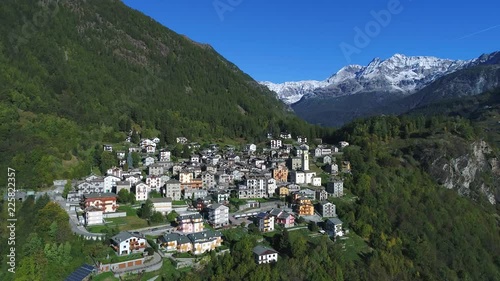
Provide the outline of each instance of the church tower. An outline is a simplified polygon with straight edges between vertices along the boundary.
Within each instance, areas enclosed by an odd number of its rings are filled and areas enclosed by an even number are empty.
[[[302,155],[302,170],[305,171],[309,171],[309,154],[308,150],[303,150]]]

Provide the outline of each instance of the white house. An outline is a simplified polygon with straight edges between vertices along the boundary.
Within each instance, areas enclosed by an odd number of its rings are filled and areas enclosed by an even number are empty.
[[[164,174],[164,165],[158,164],[159,163],[155,163],[150,165],[149,164],[148,170],[148,174],[154,176],[162,176],[160,175]]]
[[[277,184],[275,179],[273,178],[268,178],[267,181],[267,192],[269,197],[272,197],[275,193],[277,188]]]
[[[188,140],[187,138],[183,137],[177,137],[176,139],[176,143],[185,144],[187,144]]]
[[[163,214],[164,216],[172,211],[172,198],[168,197],[163,197],[165,198],[151,198],[154,208],[154,210]]]
[[[135,233],[124,231],[111,238],[111,245],[117,254],[118,255],[127,255],[132,253],[141,252],[145,250],[147,244],[145,237],[138,233],[134,232]]]
[[[342,222],[340,219],[336,218],[331,218],[326,221],[325,229],[332,232],[334,236],[343,236],[342,226]]]
[[[156,149],[156,146],[152,145],[148,145],[144,148],[146,152],[146,153],[151,154],[151,153],[155,153]]]
[[[328,182],[326,190],[331,196],[336,197],[342,197],[343,195],[343,181],[341,180],[336,180],[332,182]]]
[[[253,154],[255,151],[256,153],[257,147],[255,144],[247,144],[246,147],[246,151],[247,149],[248,153]]]
[[[316,176],[316,172],[308,171],[306,171],[305,174],[305,184],[313,184],[313,178],[317,177]]]
[[[340,148],[344,148],[350,145],[349,144],[349,143],[345,141],[340,141],[339,144]]]
[[[159,161],[162,162],[167,162],[171,161],[171,153],[170,151],[162,150],[161,152],[160,150],[159,157]]]
[[[207,189],[211,189],[215,187],[216,185],[215,176],[214,174],[207,171],[203,172],[202,171],[201,177],[202,183],[202,187]]]
[[[179,179],[180,183],[191,183],[194,177],[192,172],[191,172],[187,170],[184,170],[179,172]]]
[[[290,133],[286,132],[281,132],[280,134],[280,138],[285,139],[291,139],[292,137],[292,135]]]
[[[186,199],[194,199],[203,198],[207,196],[208,196],[208,191],[204,189],[192,188],[185,187],[183,191],[185,200]]]
[[[164,196],[169,197],[170,197],[174,200],[180,200],[181,198],[181,184],[178,180],[174,179],[170,179],[170,180],[166,182],[165,187],[165,192]]]
[[[313,186],[317,186],[317,187],[321,186],[322,182],[322,181],[321,177],[313,177],[312,180],[312,184]]]
[[[110,175],[121,178],[123,175],[123,170],[121,168],[115,167],[111,167],[113,168],[110,168],[106,171],[106,175]]]
[[[158,176],[148,176],[146,179],[146,184],[148,185],[149,189],[148,191],[150,191],[154,190],[159,192],[161,187],[163,186],[162,178]]]
[[[273,139],[270,141],[270,145],[271,149],[277,149],[281,148],[283,144],[282,145],[282,140],[277,139]]]
[[[136,185],[135,189],[136,201],[144,201],[148,199],[148,189],[149,189],[148,185],[147,185],[143,183],[140,183]]]
[[[305,184],[305,172],[301,171],[294,171],[294,170],[290,172],[291,181],[294,183],[299,184]]]
[[[124,159],[125,157],[125,152],[123,151],[118,151],[116,154],[118,159]]]
[[[297,136],[297,142],[300,143],[307,143],[308,139],[307,141],[307,137],[301,136]]]
[[[155,158],[151,157],[146,157],[144,160],[144,166],[149,166],[155,163]]]
[[[109,175],[105,177],[104,178],[104,191],[105,193],[109,193],[113,191],[113,187],[116,187],[116,182],[120,181],[122,180],[118,177],[113,175]]]
[[[200,156],[198,155],[191,155],[190,160],[191,163],[200,163]]]
[[[332,154],[332,149],[324,145],[319,145],[315,150],[315,157],[321,157],[323,156]]]
[[[336,217],[336,207],[333,203],[324,201],[319,204],[318,205],[318,210],[320,214],[324,217]]]
[[[227,206],[218,204],[212,204],[207,207],[208,215],[208,222],[214,227],[220,227],[225,226],[229,224],[229,209]]]
[[[266,263],[277,262],[278,258],[278,252],[273,249],[269,247],[259,245],[253,248],[253,252],[255,260],[258,264],[262,264]]]
[[[103,211],[97,207],[91,206],[92,207],[87,207],[84,211],[84,222],[86,226],[96,225],[103,224]]]
[[[127,175],[129,176],[124,176],[124,180],[130,182],[132,184],[136,184],[140,182],[141,180],[141,176],[139,175]]]

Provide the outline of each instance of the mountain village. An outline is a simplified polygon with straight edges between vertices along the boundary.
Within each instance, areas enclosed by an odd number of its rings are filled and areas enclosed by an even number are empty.
[[[327,235],[334,241],[349,232],[343,226],[332,199],[344,197],[344,176],[352,174],[350,162],[343,158],[342,150],[350,144],[342,140],[337,145],[323,144],[321,139],[316,139],[311,142],[304,136],[293,136],[289,133],[280,133],[278,137],[268,133],[266,142],[261,145],[247,144],[239,148],[229,145],[223,147],[213,144],[203,146],[190,142],[185,137],[179,137],[175,140],[189,151],[191,156],[187,159],[175,158],[169,150],[160,148],[158,138],[140,140],[139,144],[133,144],[130,137],[121,145],[103,145],[102,150],[116,155],[116,166],[108,169],[105,175],[99,176],[92,174],[83,179],[70,182],[60,181],[56,185],[72,186],[61,203],[72,217],[74,232],[88,239],[100,240],[107,239],[117,262],[96,261],[94,266],[85,265],[74,273],[78,275],[91,269],[100,273],[110,271],[117,275],[138,272],[161,266],[161,260],[167,258],[174,260],[178,267],[193,266],[193,262],[211,251],[221,254],[230,251],[225,242],[224,230],[236,229],[240,231],[263,234],[276,232],[308,229],[312,235]],[[279,252],[262,242],[253,249],[256,264],[275,262],[279,257]],[[138,219],[137,213],[143,211],[146,204],[160,219],[153,222],[148,218],[148,224],[138,229],[128,221]],[[122,230],[110,237],[103,234],[112,224]],[[141,155],[142,162],[138,167],[134,167],[131,154]],[[119,151],[116,147],[125,148]]]

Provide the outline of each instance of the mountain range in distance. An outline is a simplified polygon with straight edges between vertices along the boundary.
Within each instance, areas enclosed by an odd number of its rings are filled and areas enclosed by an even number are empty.
[[[277,84],[270,82],[259,82],[275,92],[280,100],[291,106],[298,115],[310,123],[337,127],[357,118],[380,114],[401,114],[414,108],[445,99],[476,95],[500,86],[500,51],[489,54],[484,54],[475,59],[467,60],[454,60],[425,56],[407,56],[400,54],[396,54],[385,60],[378,58],[373,59],[367,66],[355,65],[345,66],[336,73],[323,81],[309,80]]]

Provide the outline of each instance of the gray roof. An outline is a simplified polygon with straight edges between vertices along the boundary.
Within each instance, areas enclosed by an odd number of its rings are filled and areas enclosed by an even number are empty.
[[[166,184],[180,184],[180,181],[176,179],[171,179],[167,181]]]
[[[119,181],[115,182],[116,184],[117,185],[131,185],[130,181]]]
[[[227,208],[229,208],[223,205],[219,204],[214,203],[216,204],[212,204],[207,207],[207,209],[212,210],[213,210],[217,209],[221,207]],[[207,199],[210,200],[210,197]]]
[[[83,194],[84,198],[94,199],[95,198],[114,197],[117,197],[117,195],[113,193],[91,193],[89,194]]]
[[[200,232],[189,234],[187,236],[193,243],[198,242],[208,241],[213,240],[217,238],[222,237],[222,233],[218,231],[211,230],[207,230],[207,231]]]
[[[278,253],[277,251],[271,248],[266,246],[259,245],[253,248],[253,253],[260,256],[263,255],[273,254]]]
[[[260,219],[266,218],[270,216],[270,214],[264,212],[260,212],[262,213],[259,213],[256,217]]]
[[[170,234],[166,234],[162,236],[158,237],[158,241],[159,239],[160,243],[164,243],[168,242],[177,241],[178,244],[183,244],[190,243],[190,241],[186,236],[176,233],[172,233]]]
[[[192,219],[202,219],[202,218],[201,214],[197,213],[193,214],[181,215],[177,217],[177,220]]]
[[[119,243],[126,240],[130,238],[138,237],[140,238],[144,238],[141,233],[135,232],[123,231],[118,234],[112,237],[111,236],[111,240],[115,241]]]
[[[284,219],[290,216],[291,214],[285,211],[283,212],[279,215],[278,214],[278,218],[283,219]]]
[[[331,222],[332,224],[337,225],[342,224],[342,221],[340,219],[336,218],[331,218],[327,220],[327,222]]]
[[[271,209],[273,210],[269,211],[269,214],[274,216],[278,216],[279,215],[283,212],[285,212],[281,209]]]
[[[170,197],[164,197],[160,198],[151,198],[150,200],[154,203],[168,202],[172,202],[172,198]]]

